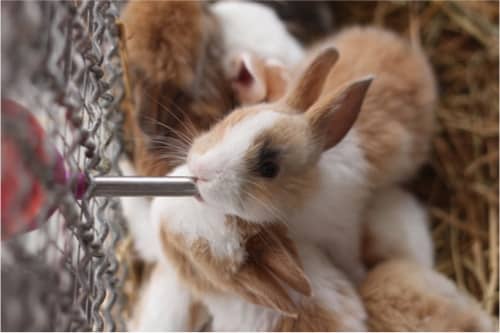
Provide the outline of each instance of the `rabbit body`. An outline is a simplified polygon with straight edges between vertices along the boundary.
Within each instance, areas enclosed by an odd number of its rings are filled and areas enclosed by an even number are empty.
[[[370,271],[360,288],[360,293],[369,316],[368,324],[371,330],[380,331],[496,331],[493,321],[470,296],[459,290],[452,281],[441,274],[414,262],[403,260],[389,260]]]
[[[222,294],[218,295],[208,295],[202,298],[207,307],[213,316],[212,328],[216,331],[233,331],[237,330],[254,331],[365,331],[366,313],[355,288],[342,272],[331,265],[329,261],[320,250],[305,242],[296,242],[306,275],[310,277],[313,296],[306,299],[297,300],[298,304],[298,318],[293,318],[282,315],[274,310],[247,302],[237,295]]]
[[[304,331],[365,330],[366,315],[353,285],[340,270],[336,269],[318,248],[304,240],[294,239],[305,274],[310,280],[312,296],[301,295],[288,289],[293,301],[297,304],[295,317],[281,313],[275,309],[250,302],[229,285],[235,283],[240,283],[238,278],[226,278],[244,270],[245,262],[256,260],[252,252],[245,244],[248,239],[237,225],[230,224],[222,212],[192,198],[155,198],[152,205],[152,217],[161,240],[166,257],[173,262],[182,278],[207,308],[213,319],[211,328],[216,331],[227,330],[244,330],[249,331],[264,330],[281,331],[300,330]],[[189,175],[187,168],[182,166],[177,168],[171,175]],[[250,289],[253,291],[255,275],[251,275],[249,279]],[[263,297],[273,298],[274,290],[270,289]],[[257,260],[256,266],[262,266]]]
[[[358,261],[361,212],[372,194],[371,190],[409,179],[426,160],[434,127],[434,107],[437,97],[434,77],[426,59],[420,50],[416,50],[392,33],[374,28],[349,28],[328,41],[320,43],[319,49],[332,45],[338,49],[340,56],[327,78],[323,88],[323,94],[337,89],[345,82],[371,74],[375,78],[366,95],[360,114],[353,128],[338,145],[325,153],[319,163],[321,186],[302,211],[290,217],[291,230],[310,239],[314,239],[325,246],[337,265],[358,281],[362,275],[360,265],[351,266]]]

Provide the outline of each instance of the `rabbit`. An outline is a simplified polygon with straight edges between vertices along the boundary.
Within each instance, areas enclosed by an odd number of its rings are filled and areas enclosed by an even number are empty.
[[[422,53],[392,33],[375,28],[350,28],[315,49],[303,71],[291,84],[286,94],[277,102],[237,108],[212,128],[195,139],[187,157],[187,166],[196,181],[201,200],[228,215],[235,215],[249,222],[261,225],[274,220],[286,222],[291,232],[300,235],[324,249],[337,267],[345,272],[352,281],[359,283],[365,273],[361,258],[361,214],[373,190],[409,178],[425,160],[433,127],[433,109],[436,99],[435,83],[431,68]],[[338,54],[333,44],[341,53],[338,63]]]
[[[288,33],[285,26],[271,8],[263,4],[244,1],[219,1],[209,7],[221,24],[225,48],[224,67],[226,78],[230,81],[238,103],[247,105],[265,101],[273,101],[281,97],[290,78],[289,70],[298,64],[304,58],[304,51],[301,45],[292,35]]]
[[[234,102],[230,86],[223,74],[223,64],[220,60],[225,53],[222,31],[218,20],[207,4],[196,2],[147,2],[131,1],[126,6],[121,17],[124,28],[122,39],[126,46],[126,55],[131,83],[133,104],[126,108],[124,134],[128,153],[133,165],[127,165],[126,160],[121,162],[126,175],[145,175],[152,176],[163,175],[177,165],[187,150],[188,145],[197,132],[207,128],[219,118],[231,109]],[[151,231],[148,214],[150,200],[143,198],[122,198],[122,203],[134,241],[134,245],[141,259],[152,265],[158,260],[158,244]],[[269,90],[272,91],[273,80],[281,79],[282,75],[275,75],[275,69],[281,70],[281,64],[275,68],[272,61],[267,61],[270,75]],[[277,23],[278,28],[274,28],[280,36],[287,33],[279,27],[279,20],[270,14],[265,18],[271,25]],[[281,52],[287,62],[292,56]],[[161,321],[158,327],[169,327]],[[254,8],[251,4],[244,8]]]
[[[230,84],[224,76],[222,60],[224,47],[219,24],[206,3],[198,2],[163,1],[129,1],[122,12],[121,19],[123,28],[120,38],[125,50],[121,53],[126,82],[131,81],[122,109],[125,117],[123,132],[126,154],[132,165],[127,170],[127,175],[159,176],[169,172],[183,161],[191,140],[200,131],[205,130],[232,108],[234,100]],[[137,290],[140,304],[155,304],[155,294],[178,294],[176,299],[186,300],[174,307],[164,307],[163,316],[155,316],[147,311],[140,311],[143,305],[133,304],[134,317],[130,325],[139,331],[155,328],[167,330],[179,329],[187,331],[193,329],[184,319],[196,305],[194,298],[189,301],[189,290],[174,284],[170,286],[155,285],[159,279],[154,277],[167,275],[165,279],[172,281],[173,277],[168,275],[171,270],[166,267],[145,278]],[[148,266],[158,266],[160,249],[158,240],[152,232],[149,214],[150,200],[145,198],[123,198],[122,202],[139,259]],[[186,316],[177,316],[182,311]]]
[[[153,221],[167,259],[176,266],[180,278],[206,306],[213,318],[211,328],[216,331],[229,330],[304,331],[365,330],[366,314],[351,282],[337,269],[333,266],[317,247],[304,241],[296,242],[288,237],[285,225],[270,222],[264,225],[253,224],[235,217],[229,216],[197,199],[189,197],[167,198],[158,197],[153,200],[151,212]],[[191,175],[186,166],[179,166],[170,176]]]
[[[229,83],[224,76],[222,60],[224,53],[224,46],[219,23],[210,10],[208,3],[200,2],[165,1],[130,1],[124,8],[121,17],[124,29],[121,40],[125,44],[126,72],[130,80],[130,96],[126,99],[132,101],[125,106],[124,139],[128,156],[132,160],[138,174],[152,176],[164,175],[180,164],[193,137],[199,132],[207,129],[217,120],[231,110],[234,103],[233,94]]]
[[[404,259],[414,262],[431,269],[434,265],[433,244],[430,229],[430,220],[426,210],[412,194],[398,186],[392,186],[387,188],[379,189],[370,201],[364,213],[362,253],[365,266],[371,268],[380,263],[390,259]]]
[[[378,331],[493,331],[497,329],[493,321],[479,306],[476,301],[455,286],[455,284],[443,275],[414,261],[393,259],[384,262],[368,273],[359,290],[368,314],[368,325],[371,330]]]

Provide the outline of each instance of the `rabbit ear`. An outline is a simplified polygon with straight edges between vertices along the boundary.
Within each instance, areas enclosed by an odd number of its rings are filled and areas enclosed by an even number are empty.
[[[285,98],[285,103],[292,108],[301,111],[307,110],[319,97],[326,79],[331,69],[338,59],[338,51],[334,48],[327,48],[320,53],[308,66]]]
[[[298,292],[306,296],[311,296],[311,287],[309,281],[304,272],[299,261],[297,253],[294,244],[287,236],[285,232],[276,229],[274,230],[264,230],[247,241],[247,252],[250,259],[258,263],[259,266],[271,273],[282,282]]]
[[[263,61],[253,54],[247,52],[243,52],[232,56],[229,66],[229,75],[232,87],[236,94],[239,102],[244,105],[247,104],[253,104],[261,102],[265,99],[267,92],[267,87],[265,65]]]
[[[268,60],[265,65],[266,82],[267,90],[266,102],[273,102],[281,98],[285,94],[290,78],[288,72],[283,64],[277,61],[272,60]]]
[[[322,97],[307,110],[306,115],[315,136],[319,138],[324,143],[323,150],[327,150],[337,144],[348,132],[353,125],[361,109],[362,104],[368,89],[373,79],[373,76],[368,76],[349,84],[339,92],[335,92]]]
[[[234,281],[238,285],[237,292],[251,302],[274,309],[288,316],[295,317],[297,314],[296,306],[282,285],[285,284],[296,291],[307,296],[311,296],[311,289],[310,284],[300,264],[294,244],[286,235],[286,231],[271,227],[271,228],[262,229],[259,233],[247,240],[246,247],[248,256],[245,264],[236,275]]]
[[[253,303],[273,309],[289,317],[297,317],[298,313],[297,307],[286,291],[278,281],[268,272],[260,267],[258,263],[250,262],[242,266],[236,277],[237,289],[238,294]]]

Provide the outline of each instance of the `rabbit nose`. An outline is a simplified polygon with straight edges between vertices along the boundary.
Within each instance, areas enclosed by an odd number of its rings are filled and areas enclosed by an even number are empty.
[[[197,183],[201,181],[208,181],[209,179],[209,171],[203,164],[196,160],[190,162],[188,166],[194,178],[195,183]]]

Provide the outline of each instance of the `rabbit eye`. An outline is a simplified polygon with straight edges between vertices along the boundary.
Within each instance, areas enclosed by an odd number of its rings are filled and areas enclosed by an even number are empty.
[[[258,175],[264,178],[274,178],[278,175],[280,168],[278,163],[278,159],[279,153],[278,151],[264,146],[260,151],[256,168]]]
[[[279,171],[279,167],[276,162],[269,161],[265,162],[259,166],[259,175],[265,178],[272,178],[276,177]]]

